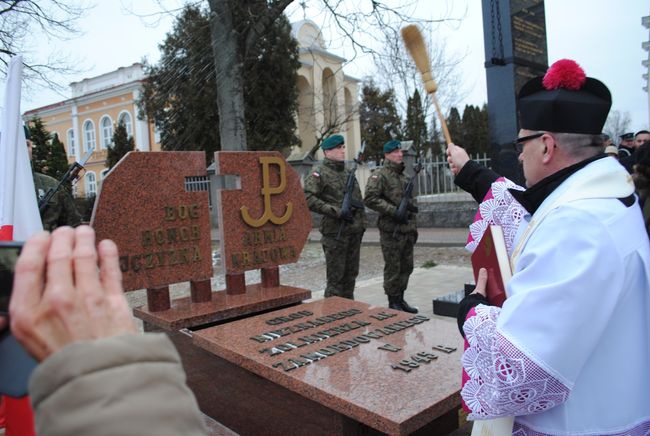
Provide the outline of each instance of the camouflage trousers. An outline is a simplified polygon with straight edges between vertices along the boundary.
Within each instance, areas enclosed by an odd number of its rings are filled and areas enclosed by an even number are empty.
[[[324,297],[338,296],[354,300],[354,291],[356,278],[359,271],[360,249],[363,232],[344,235],[337,241],[335,236],[329,235],[323,235],[321,240],[326,262],[326,268],[327,282]]]
[[[398,232],[394,238],[392,231],[380,231],[380,243],[385,264],[384,269],[384,290],[386,295],[391,296],[398,296],[403,294],[408,285],[409,278],[414,268],[414,260],[413,256],[414,246],[418,238],[417,232],[400,233]]]

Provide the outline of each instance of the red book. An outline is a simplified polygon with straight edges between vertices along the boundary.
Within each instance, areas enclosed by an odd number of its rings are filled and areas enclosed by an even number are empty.
[[[488,275],[486,290],[488,304],[501,307],[506,298],[505,288],[512,276],[512,273],[504,239],[502,228],[496,225],[491,225],[486,230],[482,238],[471,257],[471,261],[474,273],[475,280],[477,280],[480,268],[486,268]]]

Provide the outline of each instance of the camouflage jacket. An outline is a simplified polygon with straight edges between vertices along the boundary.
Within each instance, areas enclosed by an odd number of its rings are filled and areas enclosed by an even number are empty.
[[[404,164],[396,164],[390,161],[386,160],[383,167],[373,172],[369,178],[366,186],[364,203],[367,207],[376,211],[379,213],[378,221],[377,225],[380,230],[393,232],[397,225],[400,233],[417,232],[417,217],[415,213],[407,212],[409,221],[405,224],[397,224],[393,217],[401,201],[405,186],[407,185],[409,179],[404,173]],[[411,196],[410,205],[417,206],[417,200]]]
[[[315,166],[305,181],[304,189],[308,205],[311,210],[322,215],[320,230],[323,235],[334,235],[338,233],[341,222],[339,218],[344,195],[347,178],[350,171],[345,169],[345,163],[325,158],[321,166]],[[353,222],[346,223],[343,234],[364,232],[366,225],[365,209],[354,209]],[[361,190],[355,176],[353,198],[360,202],[362,201]]]
[[[73,198],[67,189],[63,187],[49,200],[46,208],[41,215],[41,219],[45,230],[51,231],[59,227],[68,225],[74,227],[78,226],[81,222],[81,217],[76,208]],[[58,181],[51,177],[37,172],[33,172],[33,177],[37,200],[38,201],[45,197],[50,188],[56,188]]]

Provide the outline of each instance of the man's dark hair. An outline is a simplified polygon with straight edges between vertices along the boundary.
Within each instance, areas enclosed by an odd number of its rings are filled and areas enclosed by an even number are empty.
[[[635,138],[635,140],[637,136],[641,134],[650,134],[650,131],[646,130],[641,130],[637,132],[636,131]]]
[[[634,167],[633,177],[637,191],[641,200],[644,201],[650,201],[647,197],[650,197],[650,141],[647,141],[638,148],[637,155],[637,162]]]

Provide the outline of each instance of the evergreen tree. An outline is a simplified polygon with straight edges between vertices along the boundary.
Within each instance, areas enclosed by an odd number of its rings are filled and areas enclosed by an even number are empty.
[[[123,122],[120,122],[114,130],[112,138],[112,145],[109,146],[107,150],[107,155],[106,164],[109,170],[118,163],[121,158],[129,152],[134,150],[135,146],[133,136],[129,137],[125,126]]]
[[[415,89],[414,95],[407,100],[407,116],[405,124],[404,133],[405,140],[412,140],[416,152],[423,153],[425,144],[427,143],[427,138],[428,136],[426,123],[419,92]]]
[[[221,149],[218,117],[216,75],[211,44],[209,11],[195,5],[187,5],[176,20],[174,27],[160,47],[162,54],[160,62],[156,65],[147,67],[148,78],[139,104],[141,115],[147,114],[161,133],[161,142],[164,150],[205,150],[210,161],[213,152]],[[285,16],[273,21],[269,31],[257,39],[257,43],[242,57],[243,61],[245,111],[249,149],[277,149],[297,144],[294,113],[297,109],[297,70],[300,66],[296,41],[291,36],[291,28]],[[248,26],[268,11],[266,3],[260,0],[247,2],[234,2],[236,18],[234,22]]]
[[[35,172],[46,173],[49,156],[49,144],[52,138],[50,132],[45,129],[45,125],[40,117],[34,117],[28,124],[28,128],[30,132],[32,147],[32,165]]]
[[[431,137],[428,150],[429,150],[428,156],[432,158],[445,155],[446,146],[442,138],[443,135],[441,130],[438,127],[439,120],[437,114],[434,114],[432,118],[431,128]]]
[[[365,156],[369,159],[375,160],[378,164],[383,158],[383,144],[392,139],[401,139],[401,121],[396,109],[395,98],[393,90],[382,91],[370,80],[362,86],[362,99],[359,110],[361,134],[362,140],[366,142]]]
[[[459,113],[456,107],[451,107],[449,114],[447,118],[447,126],[452,140],[456,145],[465,146],[465,139],[462,125],[462,121]]]
[[[487,153],[489,150],[489,140],[488,121],[487,108],[484,104],[481,110],[478,106],[467,105],[463,113],[462,122],[462,127],[464,142],[464,146],[469,153],[475,155],[482,153]]]
[[[298,109],[297,71],[300,67],[297,41],[291,36],[291,25],[283,14],[269,30],[269,32],[261,37],[252,53],[249,53],[245,61],[245,70],[249,78],[254,78],[245,82],[245,97],[248,148],[252,150],[281,150],[299,144],[299,139],[296,135],[296,122],[295,115]]]
[[[49,150],[49,154],[47,162],[47,170],[46,174],[58,180],[61,180],[69,168],[68,158],[63,144],[59,139],[57,134],[54,134],[50,143]]]

